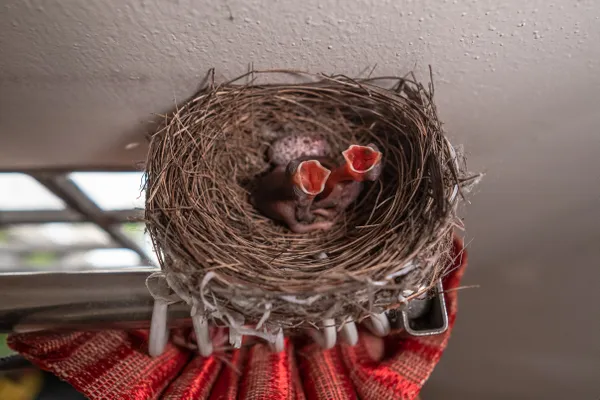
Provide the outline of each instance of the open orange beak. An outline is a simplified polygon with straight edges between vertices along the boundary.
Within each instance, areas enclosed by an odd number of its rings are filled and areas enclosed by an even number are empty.
[[[382,157],[382,153],[368,146],[352,145],[342,153],[343,156],[346,161],[346,172],[356,181],[363,181],[366,174],[377,166],[381,161]]]
[[[316,160],[308,160],[300,163],[293,176],[293,182],[305,193],[310,196],[315,196],[321,193],[324,189],[331,172],[330,170],[322,166],[320,162]]]

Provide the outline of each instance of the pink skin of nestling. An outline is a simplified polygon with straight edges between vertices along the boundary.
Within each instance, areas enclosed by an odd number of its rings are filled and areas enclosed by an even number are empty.
[[[323,191],[331,172],[330,170],[322,166],[318,160],[294,160],[286,166],[278,166],[270,173],[261,179],[253,196],[255,205],[263,214],[273,219],[285,223],[294,233],[307,233],[318,230],[329,230],[334,223],[330,221],[313,222],[315,218],[310,209],[315,197]]]

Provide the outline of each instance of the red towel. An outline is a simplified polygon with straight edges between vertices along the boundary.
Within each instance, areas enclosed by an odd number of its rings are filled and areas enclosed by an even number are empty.
[[[363,331],[359,344],[354,347],[341,344],[330,350],[322,351],[315,343],[286,341],[286,350],[280,354],[271,353],[266,344],[258,344],[228,353],[205,358],[170,343],[163,355],[154,359],[146,354],[148,331],[117,331],[29,334],[11,335],[9,345],[39,367],[49,371],[68,382],[92,400],[138,400],[155,399],[184,400],[201,399],[218,400],[254,399],[258,400],[313,399],[414,400],[440,358],[447,344],[457,311],[457,290],[449,290],[445,295],[448,309],[450,329],[443,334],[429,337],[402,338],[395,333],[384,340],[384,358],[375,363],[367,351],[366,344],[376,340]],[[466,265],[466,254],[460,241],[456,240],[454,246],[455,261],[444,281],[445,290],[457,288]]]

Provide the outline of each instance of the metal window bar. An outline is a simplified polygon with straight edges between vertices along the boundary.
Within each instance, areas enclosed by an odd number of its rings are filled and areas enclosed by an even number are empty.
[[[69,223],[88,222],[89,220],[84,216],[71,209],[63,210],[46,210],[24,211],[14,211],[4,212],[0,211],[0,225],[38,224],[39,223]],[[143,210],[119,210],[117,211],[103,211],[105,218],[115,223],[132,222],[139,222],[143,221]]]

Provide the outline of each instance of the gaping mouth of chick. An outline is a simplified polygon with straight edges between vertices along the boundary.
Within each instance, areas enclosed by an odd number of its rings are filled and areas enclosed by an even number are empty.
[[[359,174],[363,174],[368,172],[377,166],[381,161],[382,153],[371,148],[371,147],[355,145],[352,145],[342,153],[347,163],[347,165],[351,172]]]
[[[297,171],[297,182],[299,186],[306,194],[315,196],[322,192],[331,172],[330,170],[322,166],[320,162],[315,160],[308,160],[299,164]]]

